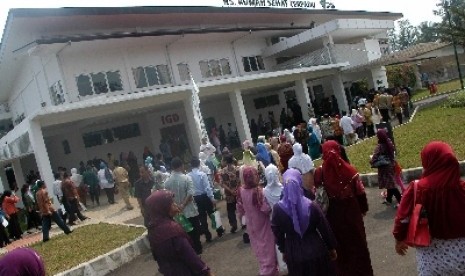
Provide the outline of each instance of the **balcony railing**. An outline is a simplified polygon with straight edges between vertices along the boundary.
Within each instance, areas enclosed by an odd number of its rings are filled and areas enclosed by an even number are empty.
[[[323,48],[304,55],[287,61],[283,63],[277,65],[272,69],[275,71],[294,69],[298,68],[315,66],[332,64],[333,62],[331,53],[331,49],[328,47]]]

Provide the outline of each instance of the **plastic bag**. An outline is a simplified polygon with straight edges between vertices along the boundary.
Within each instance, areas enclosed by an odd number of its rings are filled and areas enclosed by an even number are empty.
[[[4,227],[6,228],[9,224],[8,220],[4,218],[0,218],[2,219],[2,222],[1,222]]]
[[[174,217],[174,218],[176,222],[178,222],[187,233],[192,231],[194,229],[192,225],[188,219],[186,218],[184,214],[180,214]]]

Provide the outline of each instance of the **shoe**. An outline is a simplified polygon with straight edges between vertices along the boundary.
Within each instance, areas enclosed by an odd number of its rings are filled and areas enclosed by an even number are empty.
[[[205,234],[206,238],[206,242],[208,243],[212,242],[212,236],[210,232],[209,232]]]
[[[238,230],[237,226],[233,226],[230,231],[230,233],[234,234],[235,232],[236,234],[237,228]]]
[[[74,232],[75,231],[71,230],[67,232],[64,233],[67,235],[68,235]]]
[[[84,218],[80,220],[83,221],[90,219],[90,217],[84,217]]]

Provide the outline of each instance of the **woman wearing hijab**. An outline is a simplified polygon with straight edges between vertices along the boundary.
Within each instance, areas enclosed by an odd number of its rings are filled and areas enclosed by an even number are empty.
[[[257,169],[253,167],[245,167],[243,170],[243,186],[238,190],[237,201],[237,209],[240,217],[246,215],[247,219],[247,230],[249,235],[252,248],[258,260],[260,269],[259,275],[264,276],[278,276],[278,267],[273,234],[271,230],[270,215],[271,209],[267,202],[266,202],[263,190],[259,185],[259,178]]]
[[[280,160],[279,154],[278,154],[276,150],[273,149],[270,143],[265,143],[266,150],[270,153],[271,161],[272,159],[271,163],[277,167],[280,168],[282,167]]]
[[[8,253],[0,259],[0,276],[45,276],[46,274],[44,263],[40,255],[35,251],[29,248],[18,248]]]
[[[281,143],[277,151],[281,161],[282,167],[280,170],[280,173],[284,173],[288,168],[288,163],[290,159],[293,155],[292,142],[291,136],[282,135],[280,138]],[[287,133],[291,135],[289,132]]]
[[[323,165],[315,170],[315,187],[323,186],[329,198],[329,206],[326,216],[336,238],[337,244],[336,248],[338,255],[336,262],[336,267],[337,275],[356,276],[362,275],[367,276],[373,275],[369,251],[367,245],[366,236],[363,217],[368,210],[368,204],[363,184],[359,178],[357,170],[348,163],[341,157],[339,144],[335,141],[327,141],[322,145],[323,153]]]
[[[261,165],[265,168],[270,164],[274,161],[273,160],[272,157],[270,153],[266,148],[266,147],[264,143],[258,142],[256,148],[257,148],[257,152],[256,159],[260,164]]]
[[[318,140],[321,144],[322,138],[322,132],[320,127],[317,122],[317,119],[315,118],[310,118],[309,121],[309,125],[312,126],[313,130],[313,134],[314,132]]]
[[[420,276],[435,275],[465,275],[465,211],[465,182],[461,180],[460,167],[457,159],[451,147],[444,142],[434,141],[425,146],[421,153],[423,173],[417,184],[416,203],[421,203],[427,214],[429,230],[432,239],[430,247],[416,248],[416,255],[418,272]],[[398,254],[405,255],[408,247],[404,242],[408,232],[409,218],[412,214],[414,206],[414,190],[412,182],[404,194],[395,219],[393,234],[396,240],[396,250]]]
[[[181,211],[174,201],[174,194],[166,190],[159,190],[150,195],[145,202],[149,218],[148,229],[148,237],[153,257],[158,264],[159,271],[162,275],[169,276],[176,276],[180,275],[187,276],[193,275],[212,276],[213,274],[208,267],[196,253],[192,246],[192,242],[181,226],[173,218]]]
[[[266,167],[265,172],[265,177],[266,175],[268,185],[264,188],[264,194],[266,199],[268,203],[271,208],[272,209],[275,204],[278,203],[281,197],[283,186],[280,182],[280,174],[277,167],[272,164],[271,164]]]
[[[315,131],[312,125],[309,125],[307,128],[309,135],[308,143],[309,153],[310,157],[314,160],[320,158],[321,156],[321,145],[320,140],[315,132]]]
[[[390,205],[392,204],[392,198],[394,195],[398,203],[402,202],[401,201],[401,194],[397,188],[396,184],[395,169],[395,149],[393,144],[389,138],[386,129],[379,129],[377,133],[378,143],[370,162],[372,164],[382,155],[388,158],[391,163],[384,166],[378,167],[378,185],[379,189],[387,189],[387,196],[383,204]]]
[[[245,140],[243,143],[243,164],[246,166],[256,166],[256,158],[254,154],[252,153],[251,149],[253,145],[249,140]]]
[[[286,171],[284,175],[284,184],[283,198],[273,207],[272,224],[272,229],[274,233],[278,247],[285,257],[288,269],[289,276],[304,276],[308,275],[325,276],[336,275],[333,261],[337,259],[336,246],[336,240],[324,215],[319,206],[304,196],[302,186],[302,178],[299,171],[291,168]]]
[[[314,179],[313,175],[314,169],[314,165],[312,160],[309,155],[305,154],[302,150],[302,145],[298,143],[293,145],[293,149],[294,155],[289,161],[289,168],[293,168],[299,170],[302,175],[303,183],[304,195],[313,201],[315,197],[314,192]]]
[[[134,183],[140,178],[139,171],[139,167],[136,156],[135,155],[132,151],[130,151],[126,159],[127,164],[128,168],[127,167],[129,181],[132,187],[134,187]]]

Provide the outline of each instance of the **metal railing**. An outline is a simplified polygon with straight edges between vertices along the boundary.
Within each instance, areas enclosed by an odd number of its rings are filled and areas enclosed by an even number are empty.
[[[331,50],[329,47],[325,47],[304,55],[287,61],[283,63],[277,65],[273,67],[273,71],[276,71],[292,69],[315,66],[332,64],[333,62],[331,55]]]

